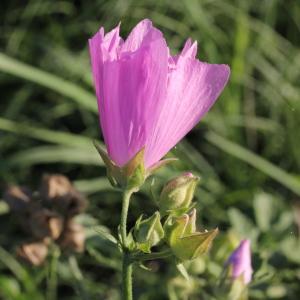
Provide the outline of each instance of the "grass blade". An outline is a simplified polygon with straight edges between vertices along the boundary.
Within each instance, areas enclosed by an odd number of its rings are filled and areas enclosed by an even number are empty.
[[[80,147],[56,146],[44,146],[36,147],[24,150],[12,155],[9,159],[9,161],[12,165],[25,166],[31,166],[36,164],[47,163],[70,163],[86,165],[96,165],[94,166],[104,165],[98,153],[92,145],[89,147],[84,148]]]
[[[52,143],[70,146],[81,147],[93,147],[92,140],[87,137],[82,136],[64,132],[53,131],[51,130],[39,128],[16,122],[2,118],[0,118],[0,130],[6,131],[25,136],[33,138],[39,140]]]
[[[74,84],[55,75],[51,74],[39,69],[21,62],[2,53],[0,53],[0,71],[28,80],[53,90],[73,100],[83,107],[97,114],[97,109],[96,100],[93,94],[88,92]]]
[[[282,169],[274,165],[268,161],[243,147],[228,140],[212,132],[210,132],[206,135],[206,139],[212,144],[216,146],[225,152],[245,162],[266,174],[292,191],[296,194],[300,196],[300,181]]]

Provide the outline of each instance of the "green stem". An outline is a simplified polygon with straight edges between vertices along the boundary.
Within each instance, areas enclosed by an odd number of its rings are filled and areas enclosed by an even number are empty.
[[[120,229],[121,233],[121,241],[123,248],[123,255],[122,278],[122,282],[123,300],[132,300],[132,262],[130,257],[130,253],[128,252],[127,229],[127,218],[130,199],[131,195],[133,194],[134,190],[125,190],[123,194],[122,210],[121,217]]]
[[[122,281],[123,296],[123,300],[131,300],[133,299],[132,292],[132,262],[130,258],[130,256],[128,252],[124,252],[123,255],[123,262],[122,277],[123,283]]]
[[[122,243],[123,247],[124,248],[126,249],[128,245],[127,244],[127,219],[129,204],[131,195],[133,194],[133,190],[125,190],[123,194],[122,210],[121,217],[121,221],[120,226]]]

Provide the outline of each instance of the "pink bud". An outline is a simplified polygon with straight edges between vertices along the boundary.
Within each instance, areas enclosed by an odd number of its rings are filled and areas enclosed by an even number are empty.
[[[251,255],[250,240],[245,239],[241,241],[240,245],[236,248],[229,258],[226,264],[227,266],[231,266],[232,268],[232,273],[231,275],[233,279],[236,279],[242,276],[245,284],[251,283],[250,282],[252,278],[252,272],[253,272],[251,264]]]

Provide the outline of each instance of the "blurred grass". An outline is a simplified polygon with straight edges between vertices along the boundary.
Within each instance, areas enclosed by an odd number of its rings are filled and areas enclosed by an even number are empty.
[[[199,41],[199,59],[215,63],[228,63],[232,71],[230,83],[211,112],[203,121],[172,153],[181,161],[158,175],[165,181],[170,175],[189,169],[201,176],[202,180],[196,196],[201,224],[207,227],[219,226],[222,232],[219,239],[219,245],[225,239],[229,245],[233,235],[241,238],[247,236],[253,238],[254,264],[257,274],[251,290],[251,299],[298,299],[300,274],[299,235],[297,228],[299,216],[294,208],[300,200],[300,100],[300,2],[291,0],[189,0],[175,1],[149,0],[69,1],[31,0],[24,2],[2,0],[0,14],[0,83],[1,87],[0,116],[0,185],[3,190],[8,183],[36,185],[43,173],[61,172],[75,180],[78,188],[91,196],[88,215],[104,226],[116,228],[120,210],[119,195],[111,190],[105,176],[105,170],[90,140],[100,137],[95,98],[92,85],[88,55],[87,40],[102,24],[108,31],[121,20],[123,37],[142,18],[150,18],[165,34],[172,51],[178,51],[188,36]],[[119,257],[103,239],[93,237],[88,245],[89,251],[78,258],[83,281],[74,261],[62,258],[58,276],[58,299],[81,299],[84,285],[87,299],[118,299],[119,274],[114,270]],[[213,248],[210,261],[198,262],[189,267],[195,273],[190,284],[183,281],[172,267],[164,263],[156,264],[154,274],[138,270],[136,289],[136,299],[199,299],[198,290],[208,292],[218,273],[230,248],[218,247],[218,242]],[[30,288],[26,288],[24,280],[39,282],[34,292],[43,298],[43,283],[45,279],[39,270],[26,269],[26,277],[15,273],[18,269],[6,263],[12,262],[12,257],[8,260],[0,258],[0,299],[33,299]],[[140,213],[142,208],[150,213],[154,209],[145,191],[133,201],[131,223]],[[4,249],[12,247],[13,239],[7,235],[5,212],[0,217],[0,226],[5,229],[0,234],[0,243]]]

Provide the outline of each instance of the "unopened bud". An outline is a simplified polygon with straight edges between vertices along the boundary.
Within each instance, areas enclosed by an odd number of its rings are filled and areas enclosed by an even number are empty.
[[[42,264],[45,260],[48,254],[48,246],[43,242],[32,242],[34,243],[29,243],[21,245],[17,250],[17,256],[23,260],[31,264],[31,265],[38,266]]]
[[[134,230],[134,236],[136,240],[139,249],[144,252],[148,253],[152,252],[150,250],[152,246],[154,246],[158,244],[164,236],[164,231],[160,221],[160,216],[159,212],[155,212],[152,216],[147,219],[143,220],[142,219],[142,215],[137,221]]]
[[[66,225],[66,227],[59,242],[60,246],[64,249],[70,251],[78,252],[82,252],[84,251],[85,239],[85,232],[83,226],[79,224],[72,221],[69,221]]]
[[[196,186],[200,178],[195,176],[191,173],[185,173],[181,175],[170,180],[164,187],[161,193],[159,201],[159,208],[162,215],[170,214],[178,212],[181,214],[187,211],[191,204],[194,194]]]
[[[226,264],[226,266],[230,268],[230,277],[234,280],[241,278],[245,285],[249,284],[251,282],[252,276],[252,272],[253,272],[251,264],[251,257],[250,240],[243,240],[239,245],[233,252],[229,258]]]

